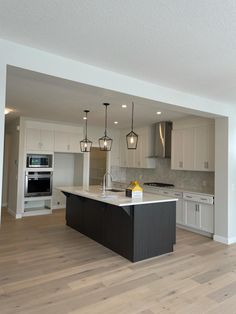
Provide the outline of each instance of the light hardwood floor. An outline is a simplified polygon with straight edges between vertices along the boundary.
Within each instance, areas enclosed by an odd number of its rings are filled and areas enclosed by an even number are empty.
[[[49,314],[53,313],[112,314],[120,313],[127,314],[135,313],[142,314],[165,313],[236,313],[236,246],[226,246],[196,234],[177,229],[177,243],[174,254],[148,260],[134,264],[116,254],[66,226],[65,227],[64,210],[57,210],[51,215],[24,218],[20,220],[15,220],[5,212],[0,230],[0,314],[13,313],[40,313]]]

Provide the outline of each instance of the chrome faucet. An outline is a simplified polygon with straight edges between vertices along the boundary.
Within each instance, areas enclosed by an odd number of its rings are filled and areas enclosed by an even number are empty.
[[[106,193],[106,189],[108,188],[108,184],[107,175],[108,177],[109,175],[112,182],[112,177],[110,173],[111,172],[105,172],[104,177],[103,175],[102,188],[102,194],[105,195]]]

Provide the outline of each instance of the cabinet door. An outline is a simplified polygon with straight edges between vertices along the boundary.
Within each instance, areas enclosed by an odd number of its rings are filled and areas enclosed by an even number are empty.
[[[41,129],[40,131],[41,143],[41,149],[44,151],[51,151],[51,153],[54,149],[54,135],[53,131],[49,130],[45,130]]]
[[[54,136],[55,136],[54,143],[54,151],[57,152],[68,152],[69,150],[69,137],[67,132],[59,131],[55,131]]]
[[[176,223],[181,224],[185,224],[184,213],[184,206],[183,201],[184,200],[180,199],[176,202]]]
[[[172,136],[171,155],[171,168],[174,169],[179,170],[183,169],[183,130],[172,130]]]
[[[200,229],[207,232],[213,233],[213,205],[203,204],[199,204],[200,210]]]
[[[127,149],[125,133],[123,132],[121,132],[120,137],[120,167],[127,167]]]
[[[40,129],[32,128],[27,128],[26,131],[26,147],[27,151],[37,151],[41,150],[41,138]]]
[[[183,130],[183,169],[186,170],[194,170],[194,157],[195,153],[194,148],[194,129],[192,128],[187,128]]]
[[[199,229],[200,227],[199,215],[198,208],[198,203],[190,201],[184,201],[185,205],[186,224],[187,226]]]
[[[79,153],[81,152],[80,147],[80,142],[82,139],[82,134],[78,133],[70,133],[68,134],[69,136],[69,151],[73,153]]]
[[[209,168],[209,127],[207,126],[200,126],[202,127],[195,128],[195,159],[194,166],[195,170],[203,171],[207,171]]]

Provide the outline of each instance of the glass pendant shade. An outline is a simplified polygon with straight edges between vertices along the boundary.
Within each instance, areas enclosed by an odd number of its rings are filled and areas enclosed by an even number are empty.
[[[104,136],[100,138],[99,139],[99,144],[100,150],[105,151],[111,151],[112,145],[113,140],[109,137],[108,136]]]
[[[127,148],[130,149],[137,149],[138,140],[138,136],[133,130],[133,125],[134,109],[134,104],[132,101],[132,117],[131,126],[131,130],[126,136]]]
[[[91,150],[92,145],[92,141],[90,141],[87,137],[87,116],[89,112],[89,110],[84,110],[85,114],[86,114],[85,121],[86,121],[85,124],[86,128],[85,126],[85,137],[84,139],[80,141],[80,146],[81,152],[90,152]]]
[[[137,148],[138,140],[138,135],[134,132],[132,131],[126,135],[127,148],[130,149],[135,149]]]
[[[104,136],[100,138],[99,139],[99,146],[101,151],[111,151],[112,147],[113,140],[108,136],[107,135],[107,107],[110,105],[107,103],[102,104],[105,106],[105,127]]]
[[[81,152],[89,152],[91,151],[92,143],[91,141],[87,139],[82,139],[84,140],[80,141],[80,146]]]

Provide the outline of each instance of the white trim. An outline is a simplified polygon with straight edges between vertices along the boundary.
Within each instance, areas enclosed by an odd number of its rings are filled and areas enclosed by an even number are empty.
[[[216,235],[214,235],[213,239],[215,239],[213,240],[224,244],[229,245],[236,243],[236,237],[234,237],[228,238]]]
[[[67,208],[66,207],[66,204],[62,204],[60,205],[56,205],[52,206],[52,210],[63,209]]]
[[[185,225],[179,224],[177,222],[176,227],[182,229],[195,233],[200,234],[207,237],[212,238],[213,238],[213,234],[202,230],[191,228],[193,227],[189,227]]]
[[[28,211],[23,213],[24,218],[25,217],[32,216],[36,216],[43,215],[52,214],[52,210],[50,209],[46,210],[48,209],[41,209],[43,210]]]
[[[21,219],[22,218],[22,214],[20,213],[15,213],[15,211],[14,211],[9,208],[8,207],[8,212],[9,214],[17,219]]]

